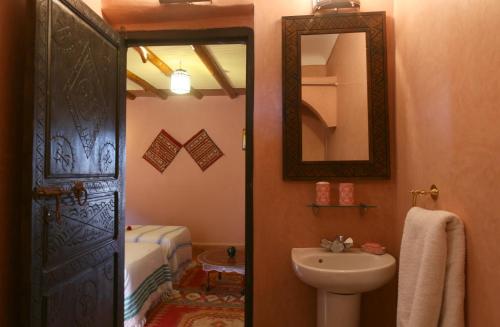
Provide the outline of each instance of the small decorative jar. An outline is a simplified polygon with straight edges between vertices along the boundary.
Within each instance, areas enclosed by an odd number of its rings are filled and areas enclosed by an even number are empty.
[[[318,205],[330,205],[330,182],[321,181],[316,183],[316,199],[315,204]]]
[[[352,183],[340,183],[339,186],[339,205],[354,205],[354,184]]]

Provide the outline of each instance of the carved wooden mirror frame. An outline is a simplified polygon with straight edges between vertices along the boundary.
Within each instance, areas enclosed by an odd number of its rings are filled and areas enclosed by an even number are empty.
[[[282,21],[283,43],[283,173],[284,179],[293,180],[316,180],[320,178],[375,178],[386,179],[390,177],[390,162],[386,58],[385,12],[368,12],[364,13],[347,13],[304,16],[295,16],[283,17]],[[300,110],[301,106],[301,35],[314,34],[333,34],[350,32],[365,32],[367,41],[368,93],[368,110],[369,160],[351,161],[302,161],[302,131]]]

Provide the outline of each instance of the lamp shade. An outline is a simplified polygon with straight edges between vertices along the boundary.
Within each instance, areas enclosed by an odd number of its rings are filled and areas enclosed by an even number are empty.
[[[190,92],[191,86],[190,76],[185,70],[181,69],[176,69],[172,74],[170,78],[170,89],[173,93],[180,94],[186,94]]]

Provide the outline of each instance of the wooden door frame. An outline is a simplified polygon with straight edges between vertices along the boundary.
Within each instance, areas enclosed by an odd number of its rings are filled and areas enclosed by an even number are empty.
[[[244,27],[236,27],[232,28],[224,28],[197,30],[170,30],[121,32],[127,48],[144,45],[160,46],[171,45],[200,44],[226,44],[237,43],[246,44],[246,93],[245,97],[246,103],[246,141],[245,164],[245,243],[246,265],[245,296],[245,327],[253,327],[253,159],[254,155],[253,150],[253,122],[254,100],[254,33],[253,29]]]

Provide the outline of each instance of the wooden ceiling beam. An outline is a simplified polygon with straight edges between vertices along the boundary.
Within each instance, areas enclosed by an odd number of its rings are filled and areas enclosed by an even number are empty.
[[[173,74],[173,69],[154,53],[149,47],[144,47],[147,52],[147,60],[148,60],[155,66],[165,75],[169,77]],[[203,98],[203,94],[196,89],[192,87],[190,92],[191,94],[192,95],[198,99],[199,99]]]
[[[153,93],[157,96],[164,100],[168,99],[168,94],[164,91],[158,89],[146,81],[135,74],[127,70],[127,77],[128,79],[142,87],[144,90],[149,91]]]
[[[141,46],[142,47],[135,47],[133,48],[140,56],[143,63],[147,63],[148,58],[147,57],[147,52],[145,48]]]
[[[219,96],[227,96],[226,92],[222,89],[198,89],[199,92],[203,94],[204,97]],[[156,95],[148,91],[142,90],[129,90],[126,92],[131,92],[134,96],[139,97],[156,97]],[[187,94],[182,95],[176,94],[167,89],[163,89],[161,90],[165,92],[170,96],[190,96]],[[244,88],[236,88],[235,90],[238,94],[239,95],[246,95],[246,89]]]
[[[173,72],[173,69],[154,53],[149,47],[145,47],[145,48],[147,52],[147,60],[148,60],[154,65],[164,74],[168,77],[170,77]]]
[[[209,51],[207,47],[203,45],[193,45],[194,50],[200,59],[205,65],[209,71],[213,76],[222,88],[231,99],[235,98],[239,95],[232,86],[230,82],[222,69],[216,60]]]
[[[137,96],[133,93],[132,92],[127,90],[126,93],[127,99],[131,100],[135,100]]]

